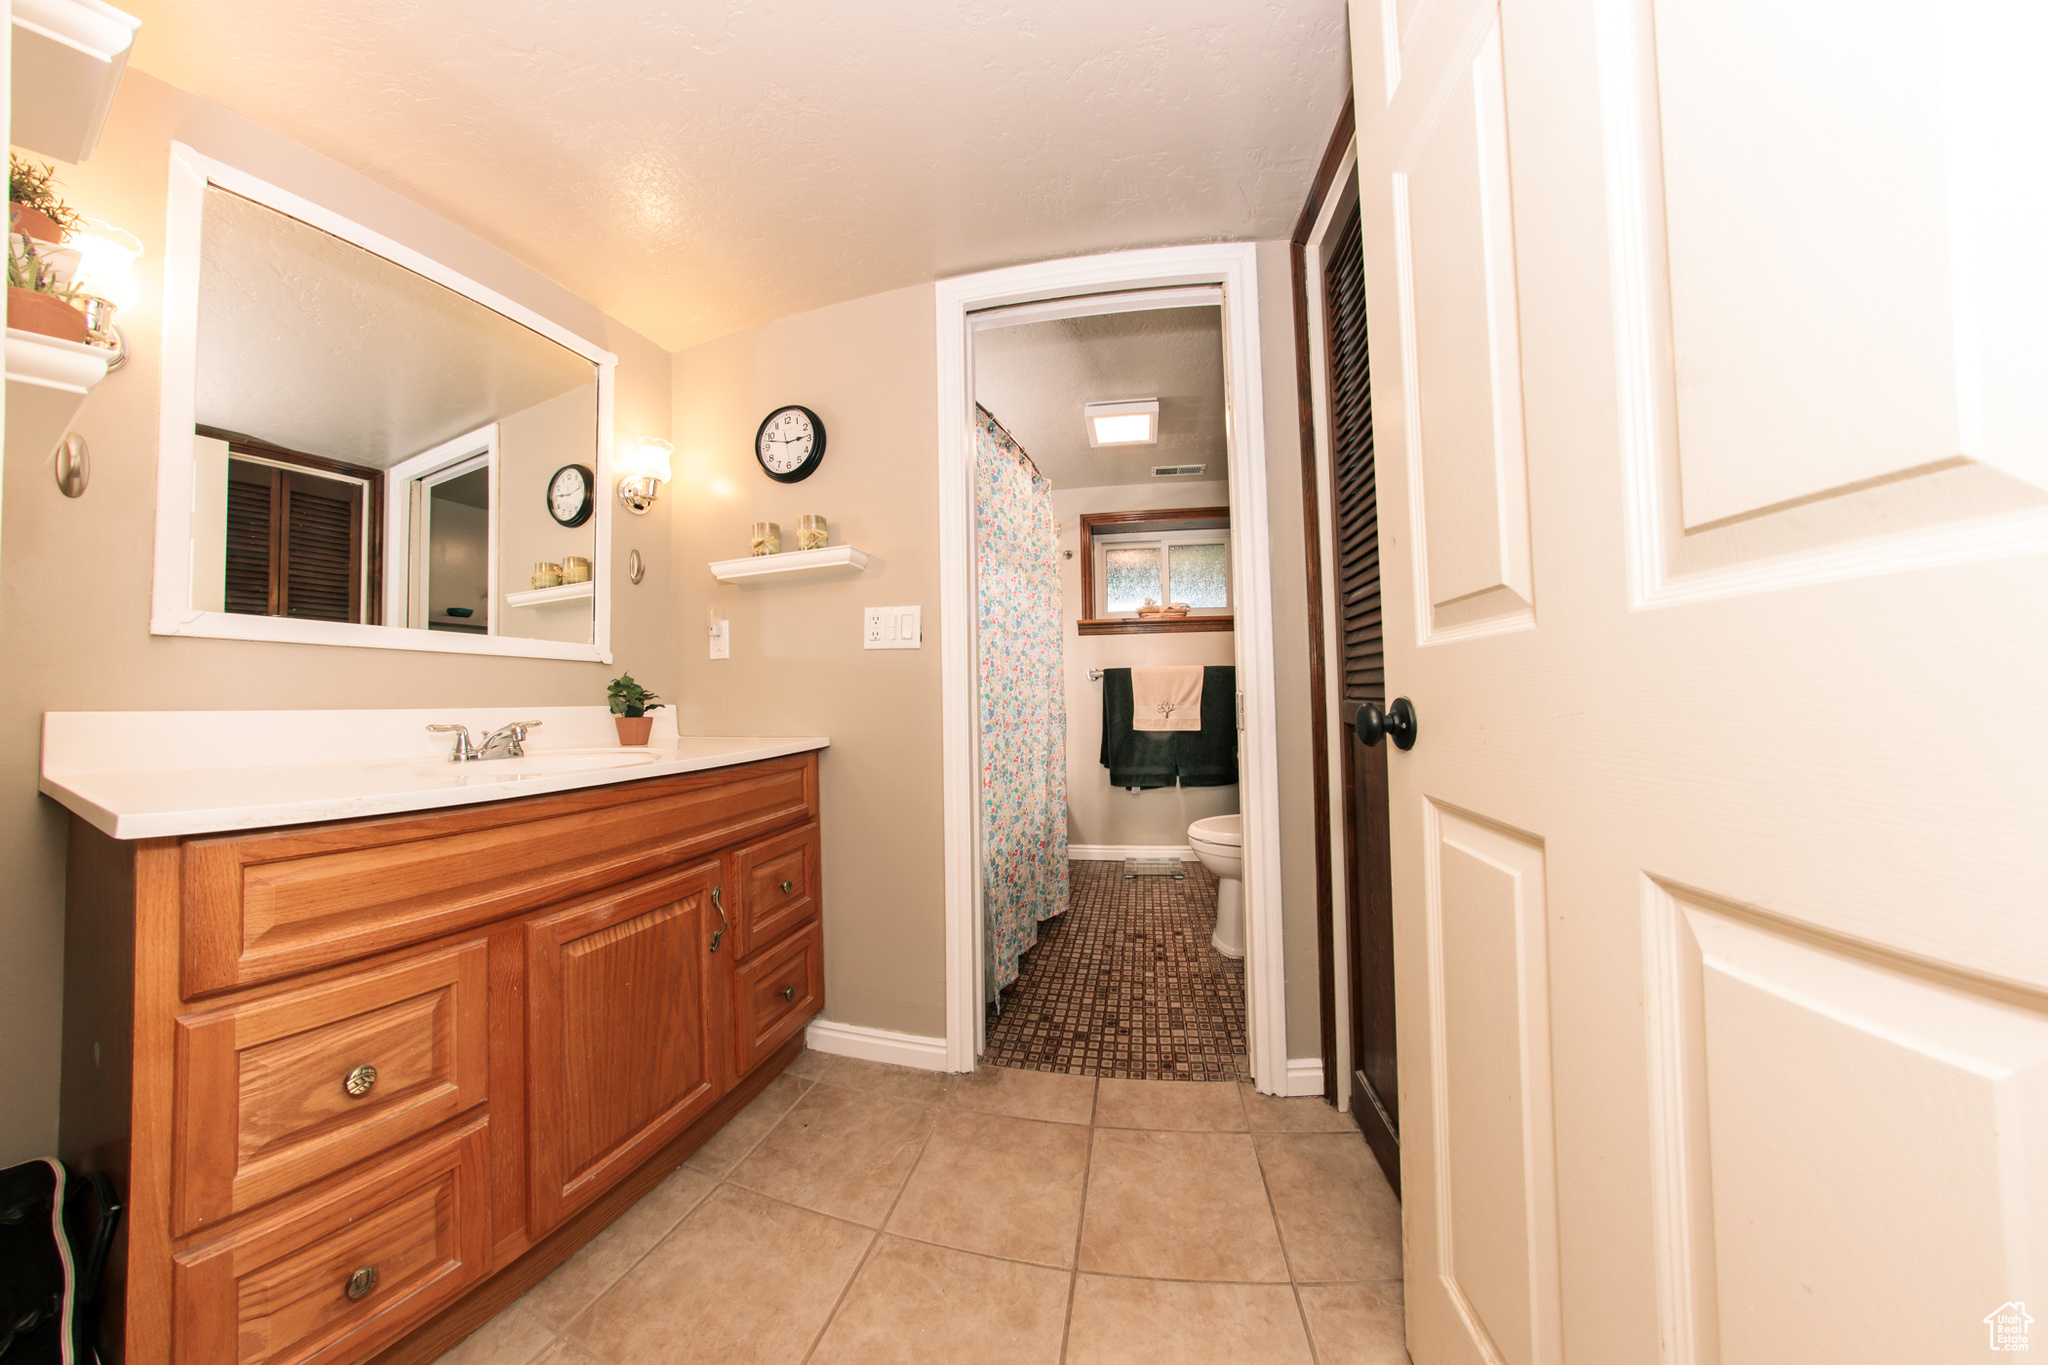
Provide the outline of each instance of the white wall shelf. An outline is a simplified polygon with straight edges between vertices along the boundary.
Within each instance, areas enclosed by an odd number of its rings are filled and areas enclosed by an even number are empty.
[[[38,154],[73,164],[85,161],[94,150],[127,64],[139,20],[99,0],[14,0],[12,7],[12,42],[11,141]]]
[[[819,572],[839,569],[864,570],[869,560],[867,553],[853,546],[845,545],[712,562],[708,565],[712,574],[722,582],[737,582],[764,577]]]
[[[587,582],[570,583],[551,588],[509,593],[505,595],[506,604],[515,607],[534,607],[592,598],[594,594],[593,583]]]

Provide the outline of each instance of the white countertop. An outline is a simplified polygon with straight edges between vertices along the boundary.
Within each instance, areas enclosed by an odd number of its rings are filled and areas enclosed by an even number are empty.
[[[645,749],[621,749],[604,707],[297,712],[46,712],[40,790],[114,838],[135,839],[222,832],[428,810],[572,790],[723,767],[826,748],[826,737],[677,736],[671,713],[656,712],[657,732]],[[528,760],[447,761],[453,736],[425,733],[426,723],[465,723],[476,738],[512,720],[543,720],[525,746]],[[632,758],[632,766],[601,766]]]

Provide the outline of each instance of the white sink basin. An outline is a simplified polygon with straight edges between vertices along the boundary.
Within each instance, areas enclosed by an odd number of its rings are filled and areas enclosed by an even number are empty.
[[[459,764],[448,760],[421,764],[411,760],[373,765],[376,769],[404,769],[416,776],[443,779],[452,785],[479,785],[538,779],[558,775],[645,766],[656,761],[658,756],[648,750],[600,749],[530,753],[520,758],[473,760]]]

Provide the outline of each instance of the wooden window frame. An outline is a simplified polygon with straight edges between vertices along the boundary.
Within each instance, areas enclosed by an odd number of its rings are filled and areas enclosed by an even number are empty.
[[[319,476],[339,476],[364,483],[363,530],[354,551],[362,557],[363,570],[356,575],[355,588],[364,594],[360,606],[361,624],[383,624],[382,553],[386,475],[382,470],[297,451],[224,429],[198,423],[195,434],[227,442],[230,456],[251,456],[262,462]],[[271,615],[279,616],[275,600]],[[274,548],[272,564],[279,562]]]
[[[1097,535],[1141,533],[1148,530],[1166,531],[1230,529],[1230,508],[1214,507],[1083,514],[1079,519],[1080,531],[1079,556],[1081,564],[1081,617],[1076,624],[1080,635],[1098,635],[1225,632],[1234,630],[1234,612],[1174,619],[1099,618],[1086,615],[1095,607],[1094,539]]]

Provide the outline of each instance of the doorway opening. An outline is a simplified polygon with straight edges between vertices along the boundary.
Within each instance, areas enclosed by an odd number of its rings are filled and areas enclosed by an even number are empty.
[[[392,529],[389,539],[393,561],[386,575],[392,597],[389,610],[393,620],[417,629],[480,635],[499,634],[498,594],[499,502],[499,428],[495,422],[399,462],[390,472]]]
[[[977,314],[971,335],[976,412],[974,452],[981,853],[987,1060],[998,1065],[1125,1079],[1235,1081],[1250,1078],[1246,1042],[1232,542],[1221,291],[1210,286],[1091,298],[1080,316],[1046,317],[1043,303]]]
[[[1079,321],[1156,310],[1207,309],[1220,353],[1223,452],[1216,459],[1164,455],[1143,468],[1146,489],[1222,483],[1202,501],[1184,495],[1144,506],[1081,510],[1079,484],[1056,515],[1044,490],[1047,517],[1061,521],[1061,639],[1077,649],[1073,666],[1063,648],[1056,667],[1078,675],[1090,718],[1101,716],[1103,682],[1088,670],[1131,665],[1123,660],[1079,663],[1078,645],[1117,645],[1147,634],[1230,643],[1224,664],[1201,663],[1202,681],[1177,702],[1185,716],[1214,705],[1234,737],[1242,862],[1244,1061],[1237,1064],[1262,1091],[1290,1094],[1285,1042],[1271,622],[1255,246],[1177,247],[1061,260],[944,281],[937,287],[941,450],[942,659],[946,756],[947,1068],[971,1072],[987,1044],[988,1006],[1002,971],[989,939],[980,640],[983,607],[975,500],[976,446],[983,439],[974,405],[979,334],[1063,322],[1069,331],[1120,325]],[[1175,558],[1189,583],[1197,565],[1221,568],[1223,606],[1200,608],[1213,622],[1227,610],[1228,627],[1167,628],[1138,610],[1152,594],[1128,588],[1150,566],[1160,607],[1171,607]],[[1110,511],[1175,514],[1167,527],[1089,522],[1088,603],[1082,604],[1080,518]],[[1176,818],[1178,838],[1134,848],[1178,863],[1199,896],[1201,865],[1175,855],[1193,851],[1188,825]],[[1102,760],[1099,720],[1089,729],[1097,748],[1088,755],[1107,795],[1116,765]],[[1176,760],[1168,805],[1197,790]],[[1089,396],[1122,401],[1117,408],[1157,396],[1129,392]],[[1222,529],[1205,521],[1223,521],[1229,543],[1181,533]],[[1056,858],[1071,898],[1075,879],[1065,856]],[[1153,414],[1167,432],[1172,404]],[[1086,439],[1079,403],[1069,419]],[[1154,467],[1201,471],[1153,476]],[[1167,780],[1136,786],[1155,795]],[[1214,670],[1228,670],[1212,697]]]

